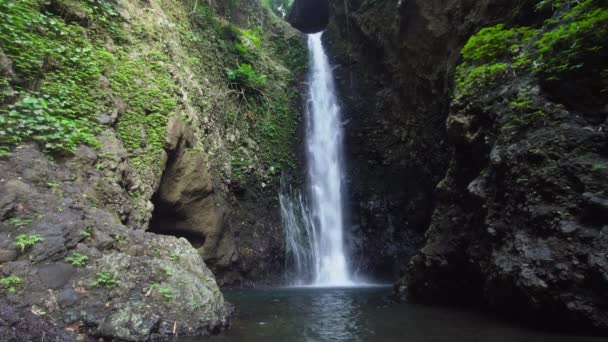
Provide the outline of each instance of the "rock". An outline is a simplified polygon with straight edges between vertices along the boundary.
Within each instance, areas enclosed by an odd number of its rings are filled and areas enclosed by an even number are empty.
[[[608,198],[606,198],[598,194],[586,193],[584,193],[583,196],[591,207],[592,207],[603,212],[604,214],[608,214]]]
[[[560,229],[563,233],[568,234],[572,233],[579,229],[579,227],[577,223],[573,221],[561,221],[560,224]]]
[[[486,181],[485,177],[481,176],[472,181],[467,187],[467,190],[473,195],[480,199],[485,199],[486,197],[485,189],[486,187]]]
[[[17,251],[13,249],[10,249],[0,248],[0,264],[3,263],[15,260],[17,257]]]
[[[74,267],[68,264],[61,262],[58,263],[49,264],[38,267],[38,273],[37,273],[41,283],[48,288],[53,289],[58,289],[66,285],[69,281],[73,275],[75,271]]]
[[[148,314],[150,308],[141,303],[133,303],[135,304],[125,303],[122,308],[118,308],[113,314],[106,318],[99,328],[97,333],[101,336],[110,336],[129,341],[145,341],[149,339],[153,329],[159,322],[160,316]]]
[[[57,295],[57,301],[60,306],[60,307],[64,308],[73,306],[78,303],[81,299],[80,296],[75,290],[70,287],[66,287],[58,292]]]
[[[111,125],[114,123],[115,119],[108,115],[103,114],[99,116],[98,121],[103,125]]]

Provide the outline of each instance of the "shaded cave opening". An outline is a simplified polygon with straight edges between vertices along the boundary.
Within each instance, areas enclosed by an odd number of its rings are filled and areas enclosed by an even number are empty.
[[[154,205],[154,208],[150,222],[150,226],[148,231],[156,234],[172,236],[179,238],[184,238],[189,241],[192,246],[197,249],[203,246],[205,241],[205,237],[199,234],[194,233],[189,226],[189,218],[172,205],[163,201],[156,193],[151,200]]]
[[[193,227],[193,211],[180,191],[173,191],[179,186],[175,183],[181,182],[183,166],[182,165],[189,162],[187,156],[184,152],[184,148],[188,147],[186,141],[181,141],[177,148],[167,151],[168,156],[159,185],[151,200],[154,207],[149,225],[149,232],[162,235],[173,236],[179,238],[184,238],[189,241],[192,246],[197,249],[203,246],[205,242],[205,236],[197,232],[196,227]]]

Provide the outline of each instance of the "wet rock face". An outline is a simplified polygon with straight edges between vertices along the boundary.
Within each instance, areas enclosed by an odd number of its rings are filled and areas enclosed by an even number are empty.
[[[192,148],[195,140],[192,132],[180,119],[174,118],[169,123],[165,147],[168,153],[167,163],[158,188],[152,199],[154,208],[149,231],[160,234],[186,238],[198,251],[212,271],[221,286],[232,287],[283,283],[284,254],[281,224],[278,209],[274,202],[276,198],[276,189],[272,187],[260,190],[253,178],[238,184],[232,185],[231,193],[235,196],[234,200],[227,199],[222,193],[209,170],[209,161],[206,155],[200,151]]]
[[[461,48],[469,37],[483,27],[500,21],[517,26],[530,25],[540,17],[532,15],[534,2],[524,1],[515,6],[512,1],[345,1],[330,1],[331,20],[324,39],[332,55],[344,111],[348,154],[348,177],[354,237],[351,246],[355,252],[357,267],[368,274],[395,276],[401,271],[407,274],[396,286],[404,297],[429,302],[482,303],[495,310],[539,323],[543,320],[553,325],[605,332],[607,326],[606,267],[606,167],[606,107],[594,101],[583,103],[576,95],[565,99],[563,89],[550,89],[533,78],[512,74],[500,86],[482,89],[470,100],[452,102],[452,81]],[[543,118],[528,124],[509,103],[520,96],[529,97],[531,104],[543,111]]]
[[[460,49],[470,34],[480,25],[505,15],[512,7],[512,1],[431,1],[397,0],[369,2],[333,0],[329,2],[331,19],[324,38],[334,65],[337,84],[342,102],[346,134],[347,176],[353,240],[349,243],[355,255],[356,268],[363,273],[387,280],[395,279],[404,271],[408,260],[415,252],[429,223],[435,202],[434,187],[441,179],[448,165],[449,145],[446,140],[445,123],[448,113],[451,77],[459,57]]]
[[[328,0],[295,0],[288,15],[287,21],[295,28],[304,33],[314,33],[322,31],[327,27],[329,20],[329,13]]]
[[[602,109],[586,110],[585,106],[568,108],[550,100],[534,79],[510,78],[501,87],[484,92],[484,96],[453,103],[448,121],[448,131],[455,146],[448,172],[437,188],[439,199],[424,246],[412,260],[404,284],[410,297],[427,301],[481,301],[495,310],[530,319],[534,322],[590,331],[608,331],[607,297],[608,275],[607,261],[608,240],[606,236],[608,217],[604,213],[606,194],[606,170],[596,166],[606,159],[607,121],[595,119]],[[508,104],[508,98],[528,97],[531,106],[542,108],[543,117],[532,123],[514,124],[521,113]]]

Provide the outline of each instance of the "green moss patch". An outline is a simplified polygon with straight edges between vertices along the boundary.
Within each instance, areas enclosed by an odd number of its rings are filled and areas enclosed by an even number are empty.
[[[122,116],[117,126],[119,136],[132,156],[131,161],[133,165],[139,168],[150,168],[160,176],[163,160],[162,156],[168,119],[175,109],[177,104],[173,96],[176,86],[172,79],[166,64],[166,56],[157,51],[153,50],[134,58],[125,52],[119,52],[115,67],[112,71],[110,78],[114,93],[126,102],[126,111]]]
[[[11,147],[24,141],[34,141],[40,143],[47,151],[61,153],[72,153],[79,144],[97,145],[96,135],[102,130],[97,121],[98,115],[106,108],[105,97],[99,90],[99,81],[112,61],[112,55],[105,50],[101,41],[92,41],[87,35],[83,27],[74,23],[66,23],[63,18],[45,11],[45,2],[36,0],[0,0],[0,44],[4,53],[11,62],[15,77],[3,78],[0,96],[0,103],[4,106],[0,111],[0,125],[3,133],[0,139],[0,147],[6,151]]]
[[[463,62],[457,67],[456,80],[455,96],[470,96],[483,87],[495,85],[502,75],[509,73],[529,72],[545,80],[556,80],[565,79],[572,75],[582,75],[589,80],[592,85],[605,83],[606,75],[603,71],[607,69],[608,51],[608,2],[604,0],[566,1],[538,1],[538,10],[550,7],[553,11],[553,16],[545,21],[541,27],[533,28],[526,27],[508,28],[503,23],[483,29],[469,39],[462,51]]]

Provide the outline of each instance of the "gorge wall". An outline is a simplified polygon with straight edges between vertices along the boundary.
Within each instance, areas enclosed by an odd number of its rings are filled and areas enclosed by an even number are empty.
[[[365,274],[387,279],[404,274],[396,289],[404,297],[429,302],[479,304],[538,324],[559,322],[561,327],[605,332],[608,327],[607,267],[606,154],[608,12],[605,1],[427,1],[405,0],[383,1],[329,0],[330,21],[324,38],[333,57],[344,110],[348,152],[348,177],[353,227],[351,247],[356,255],[355,266]]]
[[[345,113],[348,155],[348,188],[351,192],[349,205],[354,229],[352,247],[356,255],[357,266],[363,273],[386,279],[392,279],[405,269],[408,260],[420,245],[424,233],[429,224],[435,201],[434,188],[443,176],[448,165],[450,145],[446,138],[445,123],[449,108],[452,77],[460,55],[460,48],[475,29],[516,11],[511,1],[450,1],[446,2],[412,1],[330,1],[331,19],[325,37],[336,66],[336,73]]]
[[[6,340],[73,340],[97,337],[131,341],[182,335],[209,334],[225,327],[227,312],[219,286],[250,286],[283,282],[284,252],[278,197],[279,179],[282,172],[295,174],[297,137],[300,108],[299,83],[306,66],[306,52],[302,36],[256,0],[209,1],[69,0],[0,0],[0,297],[0,333]]]

